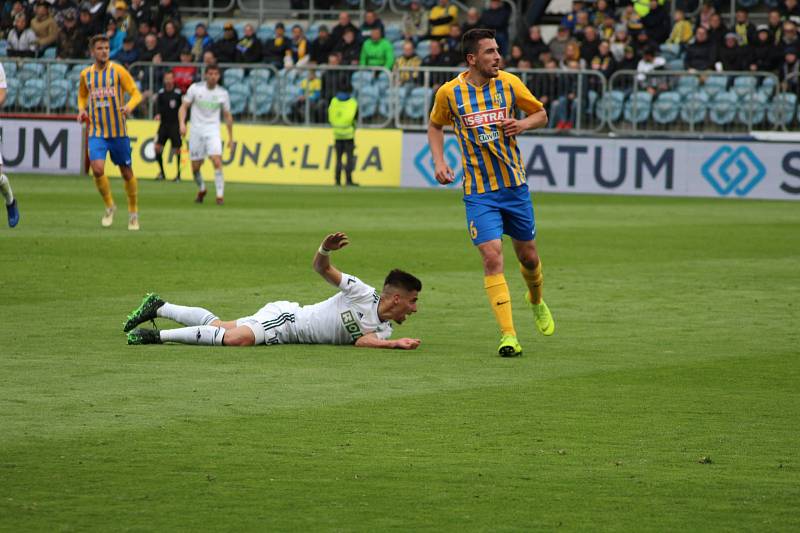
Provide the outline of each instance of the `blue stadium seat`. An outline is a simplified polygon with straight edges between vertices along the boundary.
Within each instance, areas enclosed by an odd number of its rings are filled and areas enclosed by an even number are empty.
[[[7,56],[8,42],[4,39],[0,41],[0,57],[5,57]]]
[[[417,55],[424,60],[428,56],[430,55],[430,40],[423,40],[417,43],[416,49]]]
[[[17,76],[23,83],[31,79],[44,79],[45,68],[44,64],[25,62],[19,70]]]
[[[56,47],[52,46],[45,49],[41,56],[44,59],[55,59],[56,57]]]
[[[681,107],[680,115],[682,120],[689,124],[696,124],[704,121],[706,117],[709,99],[707,95],[703,92],[697,92],[683,96],[682,94],[682,99],[683,103]]]
[[[422,87],[418,87],[411,90],[409,94],[405,99],[404,110],[406,116],[411,119],[418,120],[424,118],[427,114],[428,110],[426,104],[426,96],[432,99],[433,95],[431,89]]]
[[[766,96],[771,98],[775,92],[776,86],[776,78],[769,76],[765,76],[761,82],[761,84],[757,90],[762,93]]]
[[[184,38],[188,39],[195,34],[196,24],[189,22],[181,27],[180,33]]]
[[[20,106],[24,109],[32,109],[41,105],[45,91],[45,85],[44,80],[37,78],[32,78],[24,82],[21,90],[18,95],[18,99]]]
[[[17,73],[17,66],[16,62],[12,61],[3,61],[3,67],[7,78],[11,78],[16,77]]]
[[[683,98],[690,94],[697,92],[699,88],[699,77],[695,75],[686,75],[680,77],[678,81],[677,85],[675,89]]]
[[[388,91],[391,84],[391,80],[389,74],[386,72],[381,71],[373,81],[373,85],[377,87],[381,93],[385,93]]]
[[[263,24],[256,30],[256,35],[259,40],[264,41],[274,38],[275,34],[274,27],[270,24]]]
[[[403,47],[404,43],[403,39],[398,41],[394,41],[393,43],[393,47],[395,58],[402,56],[403,52]]]
[[[223,36],[224,31],[224,27],[225,21],[218,20],[214,20],[208,25],[207,30],[208,35],[215,41],[219,39]]]
[[[632,94],[628,99],[624,108],[624,117],[626,121],[636,124],[647,121],[650,115],[652,100],[652,95],[648,92],[644,91],[640,91]]]
[[[360,5],[360,0],[346,0],[346,4],[353,8],[358,8]]]
[[[362,87],[371,85],[372,81],[374,77],[374,71],[360,70],[353,73],[351,77],[351,83],[353,88],[355,92],[358,92]]]
[[[309,43],[318,37],[319,33],[319,27],[324,23],[320,22],[315,23],[310,25],[305,33]]]
[[[244,28],[246,24],[245,22],[238,22],[234,24],[234,28],[236,32],[238,37],[240,38],[243,36],[244,32]]]
[[[729,78],[725,76],[711,76],[703,83],[703,90],[712,100],[719,94],[727,90],[728,80]]]
[[[226,87],[239,83],[241,83],[244,79],[244,69],[240,68],[229,68],[225,70],[223,77],[223,85]]]
[[[6,101],[4,105],[5,107],[9,108],[14,105],[17,99],[18,94],[20,89],[20,83],[18,79],[14,78],[7,78],[7,92]]]
[[[676,44],[671,44],[665,43],[660,45],[659,50],[662,57],[667,61],[672,60],[679,59],[681,55],[681,49],[680,45]]]
[[[625,94],[621,91],[610,91],[603,95],[598,101],[595,108],[595,116],[602,121],[614,122],[620,119],[623,111],[623,105],[625,98]]]
[[[681,97],[679,93],[672,91],[668,91],[660,93],[652,107],[652,116],[655,122],[659,124],[670,124],[676,121],[681,108]]]
[[[391,23],[385,26],[385,38],[391,42],[402,41],[403,37],[402,29],[400,25],[396,23]]]
[[[738,122],[745,125],[757,125],[761,123],[765,120],[767,111],[768,101],[767,97],[761,93],[755,92],[748,95],[741,99],[737,115]]]
[[[744,98],[756,91],[757,79],[755,76],[744,75],[742,76],[738,76],[734,79],[733,90],[742,98]]]
[[[665,70],[670,71],[681,71],[685,70],[684,65],[684,59],[674,59],[668,60],[665,66]]]
[[[280,113],[286,116],[290,115],[292,106],[297,102],[299,98],[304,92],[301,86],[297,83],[292,82],[285,85],[283,89],[280,93],[279,104],[279,109]]]
[[[733,91],[725,91],[717,94],[711,101],[709,105],[709,117],[712,123],[721,126],[725,126],[731,123],[735,119],[738,108],[738,95]]]
[[[779,0],[764,0],[764,4],[769,8],[776,8],[783,3]]]
[[[69,82],[65,79],[56,79],[50,83],[48,90],[49,103],[51,110],[61,110],[66,106],[70,91],[70,87]]]
[[[268,84],[272,78],[273,71],[265,68],[255,68],[257,69],[252,69],[246,79],[250,86],[253,93],[257,93],[261,86]]]
[[[768,119],[771,124],[781,126],[785,126],[791,123],[794,119],[797,106],[797,95],[793,93],[783,93],[778,95],[772,100],[767,113]]]
[[[401,86],[399,87],[392,87],[386,92],[387,97],[380,99],[378,112],[381,116],[388,117],[395,115],[394,109],[398,109],[403,110],[406,97],[409,92],[409,88],[406,86]]]
[[[754,7],[758,4],[759,0],[738,0],[737,4],[742,7],[748,10],[749,10]]]
[[[411,0],[395,0],[394,4],[402,8],[406,8],[410,6]]]
[[[375,115],[378,109],[378,105],[380,98],[380,93],[377,87],[370,85],[362,87],[357,96],[357,99],[359,107],[359,115],[363,118],[370,118]]]
[[[238,82],[239,83],[234,83],[227,87],[227,89],[230,95],[231,109],[231,113],[235,115],[240,115],[245,111],[250,95],[250,87],[246,83]]]
[[[68,65],[63,63],[55,63],[47,65],[49,70],[48,75],[50,80],[65,80],[67,76],[68,69]]]
[[[259,86],[258,90],[253,92],[249,101],[250,105],[250,113],[257,117],[262,117],[271,114],[274,105],[275,97],[275,83],[265,83]]]

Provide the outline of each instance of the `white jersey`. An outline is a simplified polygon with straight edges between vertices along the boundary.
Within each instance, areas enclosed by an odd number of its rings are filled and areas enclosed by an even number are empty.
[[[6,76],[2,63],[0,63],[0,89],[6,89],[7,87],[7,83]]]
[[[191,135],[215,133],[219,134],[221,124],[220,115],[221,109],[230,113],[230,99],[228,91],[219,85],[212,90],[208,89],[207,85],[205,81],[192,83],[182,101],[191,104]]]
[[[237,320],[237,325],[247,325],[254,333],[257,344],[333,344],[340,345],[353,344],[361,336],[372,333],[382,339],[388,339],[393,332],[389,321],[382,322],[378,315],[379,295],[375,289],[353,276],[342,274],[342,279],[339,286],[340,292],[320,303],[304,306],[288,301],[270,302],[252,316]]]

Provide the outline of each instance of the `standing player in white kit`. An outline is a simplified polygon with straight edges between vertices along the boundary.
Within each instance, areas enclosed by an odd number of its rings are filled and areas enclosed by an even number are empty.
[[[220,134],[220,109],[228,131],[228,147],[233,150],[233,119],[230,109],[230,97],[228,91],[219,85],[220,75],[219,67],[215,65],[208,65],[205,72],[205,81],[192,84],[184,97],[179,113],[179,127],[181,136],[185,138],[187,113],[191,107],[191,130],[189,138],[189,150],[193,175],[199,189],[196,199],[196,203],[202,203],[207,191],[200,169],[206,156],[210,159],[214,167],[216,201],[218,205],[223,205],[224,187],[224,180],[222,168],[222,142]]]
[[[0,154],[0,192],[5,200],[9,227],[13,228],[19,223],[19,213],[16,200],[14,197],[8,178],[2,171],[2,166],[3,162],[1,152]],[[0,108],[4,105],[7,94],[7,85],[5,73],[2,63],[0,63]]]
[[[296,302],[280,301],[268,303],[253,315],[233,321],[223,321],[211,312],[203,308],[182,306],[168,303],[155,294],[148,294],[140,306],[129,317],[123,328],[128,334],[128,344],[158,344],[169,342],[186,344],[220,346],[241,346],[285,344],[317,344],[354,345],[358,347],[410,349],[418,348],[420,340],[411,338],[389,339],[392,333],[391,320],[401,325],[410,314],[416,313],[418,296],[422,288],[421,282],[414,276],[400,270],[392,270],[387,277],[380,294],[373,288],[355,277],[341,272],[331,264],[329,254],[347,245],[349,241],[344,232],[327,235],[314,257],[313,268],[327,281],[338,288],[340,292],[324,301],[313,305],[301,306]],[[156,318],[168,318],[190,327],[167,330],[134,329],[137,325]]]

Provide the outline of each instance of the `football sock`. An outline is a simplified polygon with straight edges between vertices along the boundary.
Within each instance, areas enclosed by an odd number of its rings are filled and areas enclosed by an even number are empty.
[[[513,324],[511,301],[510,292],[503,273],[488,275],[484,278],[486,291],[491,307],[502,333],[517,336]]]
[[[189,327],[160,331],[160,337],[162,342],[171,342],[196,345],[223,346],[223,339],[226,331],[223,327],[209,326],[193,326]]]
[[[190,307],[166,303],[158,308],[156,313],[158,317],[167,318],[187,326],[196,326],[207,325],[211,322],[218,319],[218,317],[206,309],[198,307]]]
[[[5,174],[0,174],[0,191],[5,199],[6,205],[11,205],[14,199],[12,190],[10,184],[9,180]]]
[[[193,173],[194,180],[197,184],[199,188],[200,191],[205,191],[206,187],[202,176],[199,170]]]
[[[220,198],[224,196],[224,180],[223,173],[222,169],[215,169],[214,175],[215,185],[215,190],[216,196]]]
[[[99,177],[94,177],[95,184],[97,189],[101,195],[105,204],[106,208],[110,208],[114,206],[114,201],[111,192],[110,184],[107,176],[104,174]]]
[[[179,151],[175,154],[176,165],[176,169],[177,173],[175,177],[180,178],[181,174],[181,156]]]
[[[125,190],[127,195],[128,203],[128,209],[129,213],[138,213],[138,184],[137,179],[134,175],[128,180],[123,180]]]
[[[156,152],[156,157],[160,172],[162,176],[166,176],[165,175],[163,164],[163,151],[161,152]]]
[[[531,270],[527,269],[524,265],[520,264],[520,270],[523,277],[529,290],[530,302],[534,304],[539,304],[542,300],[542,292],[543,278],[541,260],[537,265],[535,269]]]

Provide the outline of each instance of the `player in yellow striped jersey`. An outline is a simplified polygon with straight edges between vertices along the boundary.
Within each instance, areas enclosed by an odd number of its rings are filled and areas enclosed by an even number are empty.
[[[101,223],[103,227],[111,226],[116,208],[111,192],[109,180],[105,173],[105,165],[106,155],[110,152],[112,162],[120,168],[128,201],[129,220],[128,230],[139,230],[138,207],[137,203],[138,187],[131,165],[131,149],[125,121],[142,99],[133,79],[125,68],[109,60],[109,39],[104,35],[95,35],[90,42],[90,49],[94,55],[95,63],[81,72],[78,99],[78,122],[88,122],[88,148],[91,167],[96,186],[102,197],[106,207]],[[127,104],[124,99],[126,93],[129,97]]]
[[[454,171],[445,163],[443,150],[445,125],[452,125],[462,151],[464,199],[469,234],[483,259],[485,288],[502,335],[498,353],[502,356],[516,356],[522,353],[513,323],[510,292],[503,273],[502,234],[510,235],[528,291],[525,296],[532,308],[536,327],[543,335],[552,335],[555,327],[552,316],[542,297],[542,269],[535,241],[536,229],[530,193],[526,183],[525,166],[516,141],[516,135],[526,130],[539,128],[547,124],[547,115],[542,105],[515,75],[499,70],[501,57],[493,30],[475,29],[466,32],[462,39],[462,48],[469,70],[440,87],[436,94],[428,129],[428,139],[435,166],[435,177],[442,185],[455,181]],[[518,109],[525,113],[526,119],[516,120]]]

